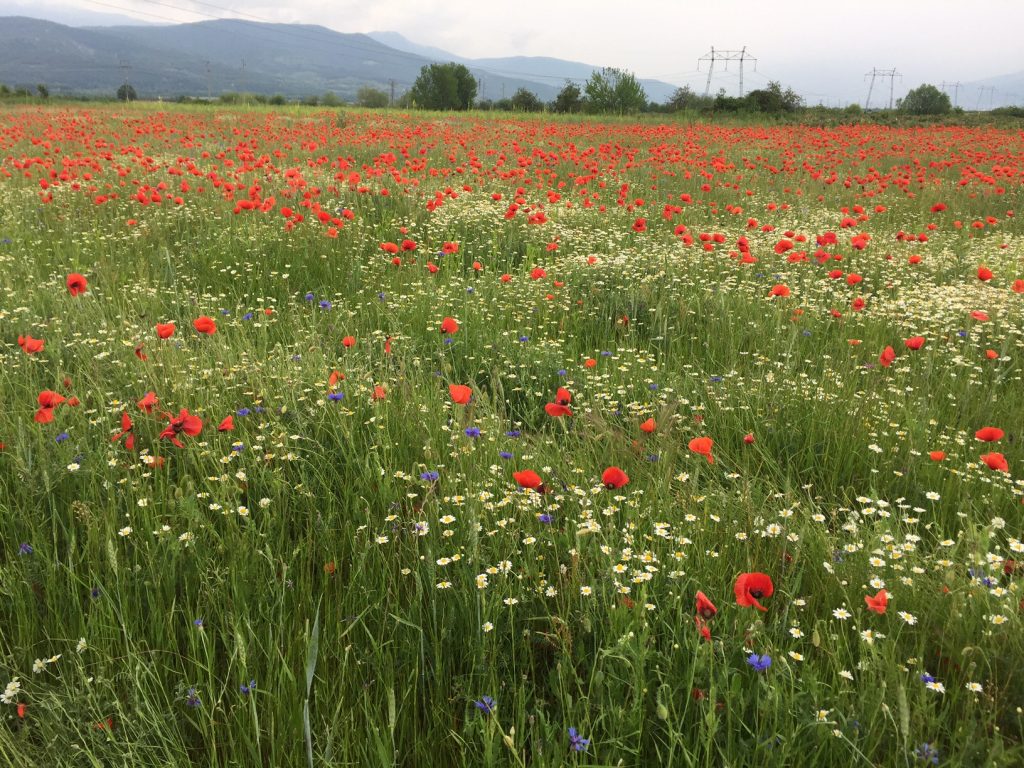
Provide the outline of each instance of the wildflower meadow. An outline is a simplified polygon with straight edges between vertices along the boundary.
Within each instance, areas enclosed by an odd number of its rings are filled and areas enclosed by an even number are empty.
[[[989,127],[730,125],[342,111],[127,105],[68,109],[25,105],[0,111],[0,761],[8,766],[1024,766],[1024,382],[1024,133]]]

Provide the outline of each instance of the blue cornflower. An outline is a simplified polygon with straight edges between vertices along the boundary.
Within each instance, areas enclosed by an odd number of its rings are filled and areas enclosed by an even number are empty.
[[[439,478],[439,473],[436,471],[426,471],[420,474],[420,479],[427,482],[436,482]]]
[[[934,765],[939,765],[939,752],[937,748],[928,743],[923,743],[917,747],[913,753],[915,758],[926,762],[930,762]]]
[[[806,329],[802,331],[802,335],[806,337],[810,337],[813,333],[809,330],[806,330]]]
[[[724,377],[720,375],[714,375],[709,378],[710,383],[718,383],[724,380]]]
[[[512,459],[514,457],[513,453],[506,451],[499,451],[499,457],[505,460]]]
[[[518,339],[520,343],[521,342],[524,343],[529,341],[529,337],[525,335],[521,335]]]
[[[561,369],[557,371],[557,375],[561,377],[565,377],[567,374],[567,370],[565,369]]]
[[[242,695],[247,695],[254,691],[256,687],[256,682],[253,678],[248,684],[244,683],[240,684],[240,691]]]
[[[244,417],[249,416],[251,412],[249,408],[244,407],[236,410],[236,415],[240,417]]]
[[[471,286],[466,288],[466,293],[469,294],[474,294],[474,288]]]
[[[649,386],[649,390],[652,391],[657,391],[659,387],[660,386],[656,383],[650,383]]]
[[[307,292],[304,297],[306,301],[312,301],[314,298],[314,294],[311,292]]]
[[[340,392],[333,392],[328,395],[328,399],[335,402],[340,401],[345,397],[344,393]]]
[[[925,683],[931,683],[936,681],[936,678],[927,673],[920,674],[920,680]]]
[[[553,519],[552,515],[545,513],[540,513],[538,517],[539,522],[543,523],[548,524],[552,523]]]
[[[59,444],[62,443],[70,438],[69,434],[66,432],[62,432],[55,437],[55,441]]]
[[[230,311],[226,309],[221,309],[220,312],[222,316],[226,316],[230,315]]]
[[[480,435],[480,429],[477,427],[467,427],[464,431],[465,435],[470,438],[478,438]]]
[[[492,697],[484,695],[480,700],[474,700],[473,703],[475,707],[481,711],[484,715],[488,715],[492,713],[496,707],[496,702]]]
[[[27,542],[22,542],[19,547],[19,555],[31,555],[34,551],[33,547]]]
[[[510,430],[505,433],[506,437],[513,438],[517,438],[521,436],[521,430]]]
[[[321,309],[330,310],[332,306],[331,302],[327,300],[322,300],[317,304]]]
[[[204,621],[202,617],[194,619],[193,624],[197,629],[202,630],[204,629]]]
[[[253,410],[254,413],[260,414],[264,413],[266,409],[264,407],[260,406],[256,406]]]
[[[656,454],[651,454],[646,457],[646,461],[653,462],[657,462],[660,460],[660,456]]]
[[[577,752],[581,752],[585,751],[591,740],[582,737],[574,727],[568,727],[568,734],[570,742],[570,747]]]
[[[382,301],[386,300],[386,294],[383,292],[379,292],[378,295],[378,299]]]
[[[197,708],[201,706],[201,702],[197,690],[194,686],[189,688],[186,697],[186,705],[193,708]]]
[[[766,654],[759,656],[757,654],[751,653],[751,654],[746,661],[754,670],[759,672],[767,670],[771,666],[772,662],[770,655]]]
[[[600,354],[603,357],[608,357],[612,355],[612,352],[608,351],[601,351]]]
[[[444,346],[445,345],[451,345],[454,341],[453,337],[449,336],[448,336],[443,339]]]
[[[99,586],[95,586],[90,590],[90,595],[93,600],[98,599],[101,595],[101,590]]]
[[[254,315],[254,313],[250,311],[244,315],[243,316],[243,320],[244,320],[248,321],[253,319]]]
[[[238,453],[242,452],[245,448],[244,444],[240,442],[236,442],[231,445],[231,451]]]

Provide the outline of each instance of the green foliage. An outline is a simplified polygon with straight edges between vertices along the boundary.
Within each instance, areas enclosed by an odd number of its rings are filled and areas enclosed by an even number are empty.
[[[320,98],[321,105],[328,107],[338,107],[343,105],[344,101],[336,94],[332,91],[326,91]]]
[[[445,64],[436,63],[424,66],[409,92],[411,102],[417,107],[425,109],[444,110],[467,110],[471,106],[476,95],[477,83],[466,66],[452,62]]]
[[[137,95],[135,89],[131,84],[125,83],[120,86],[117,90],[116,97],[118,101],[133,101],[137,100]]]
[[[943,115],[948,113],[953,109],[949,96],[936,87],[930,84],[923,84],[918,87],[909,91],[907,95],[897,103],[897,109],[902,112],[914,115]]]
[[[48,87],[44,84],[37,84],[36,89],[37,94],[39,98],[44,100],[49,98],[49,91]]]
[[[780,83],[776,81],[770,81],[765,88],[752,91],[745,96],[745,102],[751,110],[767,114],[778,114],[784,112],[792,112],[803,106],[803,99],[790,88],[784,91]]]
[[[390,97],[388,93],[382,90],[369,86],[361,86],[357,92],[356,103],[359,107],[374,109],[384,108],[388,106],[390,101]]]
[[[583,110],[583,106],[582,92],[580,88],[577,84],[568,81],[551,104],[551,111],[557,113],[565,114],[570,113],[577,113]]]
[[[593,72],[585,87],[587,112],[596,113],[633,114],[643,110],[647,105],[646,95],[643,88],[634,74],[617,68],[604,68]]]
[[[510,101],[512,110],[526,112],[539,112],[544,110],[544,103],[531,91],[525,88],[519,88],[513,95]]]

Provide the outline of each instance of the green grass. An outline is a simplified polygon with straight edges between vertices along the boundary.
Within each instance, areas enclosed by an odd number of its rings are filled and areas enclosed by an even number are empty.
[[[399,115],[266,115],[255,111],[159,113],[101,107],[72,123],[72,113],[31,109],[4,112],[0,185],[0,627],[0,685],[17,676],[22,688],[1,710],[0,761],[13,766],[560,766],[926,765],[914,750],[933,743],[944,766],[1022,764],[1020,578],[1004,561],[1020,557],[1023,298],[1008,287],[1023,275],[1017,178],[956,186],[966,165],[989,175],[1020,161],[1021,137],[991,129],[771,128],[489,121],[474,115],[450,124]],[[273,213],[233,212],[210,172],[277,197]],[[768,572],[776,587],[764,614],[735,604],[732,584],[745,571]],[[908,196],[894,183],[842,184],[872,166],[898,179],[910,151],[925,169]],[[323,210],[355,212],[333,239],[299,201],[314,186]],[[156,436],[183,407],[204,420],[179,450]],[[183,204],[138,205],[133,183],[190,187]],[[527,205],[545,204],[547,225],[503,217],[519,186]],[[808,235],[806,264],[772,251],[786,229]],[[32,420],[44,388],[82,401],[58,406],[49,425]],[[694,623],[698,589],[718,605],[706,643]],[[842,261],[815,264],[815,235],[835,230]],[[675,224],[727,238],[709,252],[672,234]],[[37,179],[52,167],[74,173],[44,205]],[[554,420],[543,411],[561,385],[572,391],[573,416]],[[511,472],[529,468],[543,476],[548,494],[518,490]],[[409,237],[419,244],[397,268],[378,246]],[[122,198],[98,206],[74,184],[111,184]],[[841,207],[862,204],[871,216],[856,229],[840,229]],[[601,472],[615,464],[631,476],[620,490],[601,488]],[[128,411],[140,454],[112,441]],[[892,595],[885,615],[867,612],[864,600],[884,586]],[[695,436],[714,438],[714,465],[686,448]],[[993,472],[978,461],[989,449],[1004,452],[1011,472]],[[666,222],[661,207],[683,192],[697,201]],[[87,275],[90,290],[72,298],[63,281],[72,270]],[[986,447],[973,434],[988,425],[1006,429],[1006,439]],[[46,340],[44,352],[27,356],[15,342],[24,333]],[[448,383],[472,385],[470,405],[450,403]],[[216,318],[217,334],[201,337],[190,325],[200,314]],[[615,202],[622,184],[645,203],[630,212]],[[307,217],[289,233],[278,210],[287,204]],[[825,276],[833,267],[865,277],[856,288]],[[745,234],[758,263],[728,257]],[[180,155],[194,161],[198,174],[168,175]],[[462,326],[448,343],[437,328],[447,315]],[[773,657],[762,673],[745,662],[751,651]],[[151,415],[135,405],[150,390],[161,400]],[[928,242],[896,242],[897,231],[930,233]],[[156,339],[155,323],[176,321],[172,339]],[[591,741],[584,752],[571,749],[569,727]],[[73,153],[98,159],[87,181]],[[856,231],[873,235],[864,252],[848,246]],[[366,193],[334,177],[358,171]],[[886,344],[899,354],[889,369],[877,362]],[[917,353],[902,344],[911,334],[929,339]],[[974,277],[983,262],[998,276],[989,284]],[[791,288],[790,298],[767,298],[776,282]],[[286,168],[298,168],[307,186],[289,185]],[[486,695],[498,702],[489,715],[473,704]],[[438,256],[443,241],[458,241],[459,254]],[[585,210],[578,186],[601,198]],[[424,204],[450,187],[432,214]],[[331,400],[327,378],[344,374]],[[215,430],[232,413],[234,431]]]

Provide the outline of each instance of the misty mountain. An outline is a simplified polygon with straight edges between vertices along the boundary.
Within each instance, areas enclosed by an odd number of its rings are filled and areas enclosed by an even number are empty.
[[[38,82],[46,85],[54,95],[112,95],[122,83],[129,81],[140,97],[172,99],[181,96],[216,96],[227,91],[244,91],[268,95],[278,93],[295,98],[332,92],[344,99],[353,100],[359,88],[367,85],[400,95],[411,87],[422,67],[434,62],[456,61],[466,65],[479,82],[479,99],[509,97],[523,87],[547,102],[553,99],[569,79],[582,84],[598,66],[544,57],[512,57],[474,60],[455,56],[440,49],[415,45],[397,33],[373,33],[405,50],[388,45],[370,35],[341,33],[316,25],[258,23],[234,18],[173,25],[128,25],[75,27],[27,17],[0,17],[0,83],[33,89]],[[650,100],[666,100],[675,86],[642,80]]]

